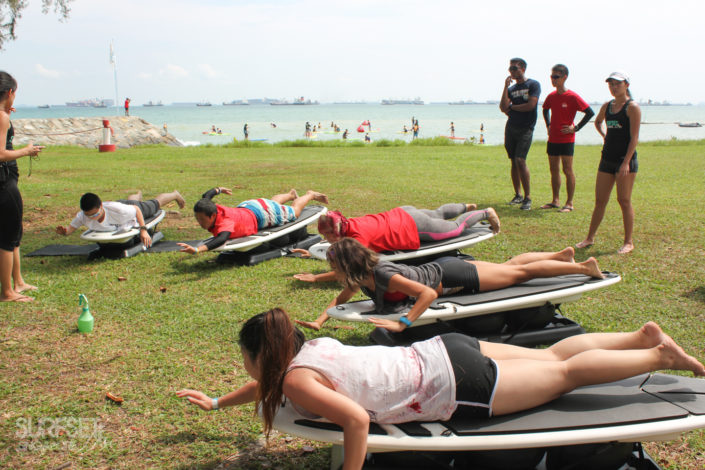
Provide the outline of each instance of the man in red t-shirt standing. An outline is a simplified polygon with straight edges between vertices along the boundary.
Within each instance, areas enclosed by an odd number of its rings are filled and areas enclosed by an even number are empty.
[[[543,114],[548,131],[547,151],[551,173],[552,201],[543,205],[540,209],[558,209],[561,182],[560,169],[561,164],[566,178],[567,196],[566,203],[560,208],[559,212],[570,212],[574,209],[573,202],[575,187],[575,176],[572,165],[574,151],[575,135],[593,116],[594,112],[590,107],[579,95],[565,87],[565,83],[568,77],[568,68],[562,64],[557,64],[552,68],[551,81],[556,90],[549,94],[543,104]],[[583,112],[584,116],[578,125],[574,125],[574,119],[577,111]]]

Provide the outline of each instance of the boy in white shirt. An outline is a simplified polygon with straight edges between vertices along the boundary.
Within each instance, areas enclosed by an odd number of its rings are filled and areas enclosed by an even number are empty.
[[[68,227],[58,226],[56,232],[62,235],[69,235],[84,225],[93,231],[109,231],[128,230],[139,227],[141,241],[147,247],[151,246],[151,237],[148,232],[145,221],[156,215],[162,206],[175,200],[181,209],[185,207],[185,201],[177,190],[170,193],[162,193],[155,198],[147,201],[142,201],[142,195],[141,191],[123,200],[102,202],[98,196],[92,193],[85,193],[80,200],[80,210]]]

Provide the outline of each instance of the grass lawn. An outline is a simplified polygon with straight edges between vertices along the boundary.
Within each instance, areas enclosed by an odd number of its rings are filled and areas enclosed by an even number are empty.
[[[305,285],[292,279],[293,273],[322,271],[327,267],[321,261],[284,258],[249,267],[227,267],[214,264],[215,255],[145,254],[130,259],[91,261],[78,257],[23,258],[25,280],[40,287],[33,304],[0,304],[0,468],[54,468],[70,462],[70,468],[216,468],[320,468],[328,468],[329,446],[275,433],[267,448],[251,406],[208,414],[173,395],[182,387],[196,388],[212,396],[222,395],[247,381],[236,339],[242,322],[254,314],[279,305],[298,318],[313,319],[338,292],[333,285]],[[77,233],[67,239],[54,233],[54,226],[68,224],[77,211],[79,195],[90,190],[110,201],[143,189],[145,198],[178,188],[187,200],[186,210],[173,206],[160,226],[169,241],[206,238],[189,209],[204,191],[216,185],[233,187],[233,196],[217,196],[223,205],[295,189],[315,189],[329,194],[331,205],[351,217],[381,211],[405,204],[431,208],[446,202],[473,202],[498,209],[503,233],[468,250],[480,259],[500,262],[523,251],[554,251],[583,240],[589,223],[600,147],[582,146],[576,149],[577,190],[574,213],[564,214],[536,209],[550,199],[550,181],[544,143],[535,143],[529,156],[535,210],[526,213],[506,204],[512,195],[508,162],[501,147],[457,146],[324,147],[304,148],[263,146],[186,148],[144,147],[104,154],[79,148],[47,148],[27,178],[28,160],[22,158],[20,187],[25,203],[23,253],[54,243],[80,244]],[[703,192],[705,185],[705,141],[652,143],[638,146],[640,166],[633,197],[636,213],[635,252],[617,256],[623,234],[620,210],[614,194],[594,247],[578,251],[578,261],[596,255],[602,269],[621,273],[624,282],[564,306],[564,313],[591,331],[629,331],[654,319],[690,353],[704,361],[705,315],[705,226]],[[665,468],[705,468],[705,431],[699,430],[673,442],[646,446]],[[320,333],[352,344],[368,344],[369,324],[353,324],[354,329],[334,329],[343,323],[332,320]],[[93,334],[77,334],[79,292],[87,295],[96,322]],[[106,390],[125,399],[120,407],[105,399]]]

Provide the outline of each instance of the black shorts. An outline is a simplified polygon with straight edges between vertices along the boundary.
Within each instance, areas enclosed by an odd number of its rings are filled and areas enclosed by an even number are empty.
[[[550,156],[574,156],[574,142],[564,143],[557,143],[547,142],[547,154]]]
[[[7,251],[12,251],[20,245],[23,232],[22,226],[23,208],[23,203],[20,192],[17,186],[17,181],[11,177],[4,182],[0,184],[0,212],[1,216],[0,229],[0,249]]]
[[[496,364],[491,358],[482,355],[478,339],[458,333],[448,333],[439,336],[443,342],[452,365],[456,384],[456,399],[457,407],[452,418],[468,419],[479,418],[486,418],[492,416],[492,404],[498,376]]]
[[[619,169],[623,163],[623,159],[615,160],[609,160],[602,158],[598,167],[598,171],[606,173],[614,174],[618,173]],[[629,173],[638,173],[638,162],[636,154],[635,154],[630,161],[629,166]]]
[[[516,129],[509,126],[505,126],[505,139],[504,144],[509,159],[513,159],[517,158],[526,159],[532,142],[533,134],[533,128],[522,128]]]
[[[442,277],[441,282],[443,288],[463,287],[462,293],[477,294],[480,290],[480,284],[476,266],[458,258],[445,256],[434,261],[441,266],[442,272]]]
[[[156,199],[152,199],[147,201],[121,200],[116,201],[125,204],[138,206],[142,212],[145,222],[156,215],[160,208],[160,204]]]

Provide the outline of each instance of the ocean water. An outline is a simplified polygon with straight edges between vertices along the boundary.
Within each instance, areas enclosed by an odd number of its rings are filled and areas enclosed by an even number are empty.
[[[131,106],[131,115],[140,117],[160,128],[165,122],[170,133],[189,145],[208,144],[220,144],[243,138],[243,125],[248,124],[251,139],[265,139],[269,142],[304,138],[305,122],[322,126],[321,132],[316,133],[316,140],[341,140],[341,134],[332,133],[331,122],[336,122],[341,128],[350,130],[349,139],[363,139],[365,134],[355,131],[362,122],[368,119],[372,125],[371,140],[396,139],[411,140],[411,133],[401,133],[404,124],[410,129],[412,117],[419,121],[420,129],[419,138],[449,135],[450,122],[455,122],[455,136],[480,139],[480,127],[484,127],[483,136],[487,144],[502,144],[506,118],[494,104],[466,105],[433,104],[421,105],[339,104],[321,104],[304,106],[277,106],[265,105],[231,106],[214,105],[209,107],[170,105],[155,107]],[[678,122],[705,122],[705,106],[642,106],[642,125],[640,131],[640,141],[678,139],[705,139],[705,128],[680,128]],[[105,117],[116,116],[116,108],[82,108],[54,106],[47,109],[32,107],[18,107],[12,118]],[[600,144],[602,140],[591,123],[577,134],[577,144]],[[534,140],[546,140],[545,126],[539,109],[539,119],[534,136]],[[206,135],[213,125],[221,129],[226,135]],[[592,105],[596,113],[600,105]],[[118,112],[124,114],[121,107]]]

